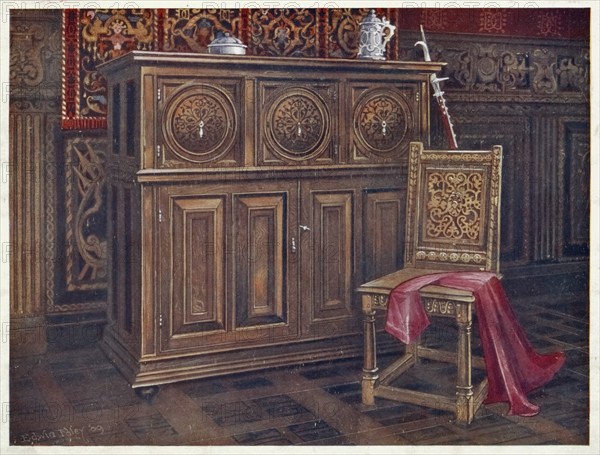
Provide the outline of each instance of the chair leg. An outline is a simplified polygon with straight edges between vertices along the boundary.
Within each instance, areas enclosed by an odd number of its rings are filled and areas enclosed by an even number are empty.
[[[379,378],[376,357],[375,317],[375,311],[372,310],[368,311],[364,311],[364,358],[362,384],[362,402],[366,405],[374,405],[374,387]]]
[[[458,327],[457,368],[457,380],[456,389],[457,401],[456,414],[457,422],[470,424],[474,417],[474,402],[472,378],[472,357],[471,348],[472,326],[472,303],[458,303],[456,310],[456,320]]]

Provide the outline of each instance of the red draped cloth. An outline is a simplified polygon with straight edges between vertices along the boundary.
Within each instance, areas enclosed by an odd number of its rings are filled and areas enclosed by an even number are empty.
[[[386,331],[407,344],[416,341],[425,328],[429,325],[429,318],[419,298],[419,289],[431,284],[472,291],[475,297],[475,306],[489,387],[485,403],[508,402],[510,407],[509,414],[525,416],[532,416],[539,413],[539,407],[530,402],[526,397],[529,392],[546,384],[564,364],[565,356],[561,351],[546,355],[539,354],[533,349],[509,304],[507,297],[501,284],[495,274],[488,272],[449,272],[423,276],[412,279],[400,285],[391,291],[389,299],[386,326]]]

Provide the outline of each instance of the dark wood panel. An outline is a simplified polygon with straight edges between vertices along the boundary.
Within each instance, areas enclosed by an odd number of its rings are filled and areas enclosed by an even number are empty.
[[[363,193],[364,205],[364,215],[362,220],[364,232],[363,238],[365,243],[364,247],[363,272],[364,276],[363,281],[369,281],[377,277],[384,276],[400,268],[403,262],[405,229],[405,215],[406,191],[398,189],[371,189]]]
[[[172,328],[173,334],[224,329],[225,309],[224,262],[225,240],[219,233],[223,232],[225,207],[224,197],[199,197],[181,198],[172,200],[172,241],[173,245],[171,261],[173,265],[171,299]]]
[[[235,194],[233,205],[235,225],[235,243],[234,259],[236,271],[235,280],[235,315],[236,327],[244,327],[272,323],[282,323],[287,321],[286,276],[286,252],[284,242],[287,222],[286,209],[288,194],[281,193],[277,194]]]
[[[316,337],[329,337],[351,332],[356,329],[356,312],[354,306],[353,282],[355,277],[356,225],[361,208],[356,186],[360,186],[363,181],[350,183],[341,180],[329,179],[301,182],[302,220],[296,229],[302,262],[301,288],[303,320],[303,332]]]
[[[302,164],[330,164],[338,162],[339,148],[338,130],[339,116],[339,87],[337,81],[308,81],[297,78],[293,82],[264,79],[257,79],[258,132],[257,151],[258,163],[262,165],[275,165],[285,163],[297,165]]]
[[[418,84],[389,84],[381,85],[372,82],[352,81],[349,86],[349,95],[347,101],[347,112],[352,113],[351,128],[349,132],[350,142],[350,162],[362,163],[397,162],[401,160],[405,160],[407,147],[410,141],[421,140],[422,136],[420,129],[420,99],[422,95]]]
[[[352,291],[351,280],[352,276],[353,230],[354,217],[353,208],[354,192],[342,192],[338,193],[312,193],[312,205],[314,230],[313,235],[314,254],[313,261],[314,277],[313,320],[332,318],[349,315],[351,311],[350,306]]]
[[[162,329],[161,350],[193,348],[203,338],[215,337],[215,333],[224,331],[226,314],[225,267],[225,240],[222,234],[225,225],[226,195],[216,195],[205,196],[182,191],[174,188],[162,190],[161,209],[158,215],[162,233],[160,255],[166,259],[167,268],[161,269],[161,275],[171,277],[162,283],[162,294],[161,311],[158,322]]]
[[[559,149],[560,157],[564,162],[560,161],[560,167],[562,171],[562,177],[559,181],[559,195],[564,195],[564,202],[559,206],[563,209],[561,218],[563,227],[560,231],[563,237],[559,254],[563,257],[584,257],[589,255],[590,237],[590,207],[591,203],[590,176],[590,154],[591,148],[589,123],[581,118],[571,118],[560,122],[560,131],[559,138],[562,142]]]

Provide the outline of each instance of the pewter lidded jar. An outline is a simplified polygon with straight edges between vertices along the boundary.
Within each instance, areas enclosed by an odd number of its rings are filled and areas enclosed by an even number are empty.
[[[396,28],[384,17],[380,19],[375,15],[375,10],[371,10],[367,17],[360,23],[360,30],[358,58],[363,59],[385,60],[385,46],[393,36]]]
[[[246,52],[246,46],[238,39],[232,36],[229,32],[225,32],[222,36],[219,37],[214,40],[208,45],[209,53],[214,54],[223,54],[244,55]]]

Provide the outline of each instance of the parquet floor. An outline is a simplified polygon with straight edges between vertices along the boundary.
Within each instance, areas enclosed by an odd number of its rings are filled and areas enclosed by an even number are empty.
[[[164,385],[152,401],[141,400],[93,342],[71,349],[52,349],[44,356],[12,359],[10,367],[10,440],[13,445],[230,445],[239,446],[262,445],[587,445],[589,434],[589,320],[587,295],[578,291],[523,299],[512,295],[511,302],[532,343],[541,351],[564,350],[567,356],[567,364],[550,383],[529,395],[531,400],[542,407],[539,416],[526,418],[505,415],[508,407],[503,404],[485,406],[473,424],[467,427],[454,424],[450,413],[378,399],[374,407],[362,405],[360,394],[361,359],[344,359],[327,363],[302,365]],[[421,391],[447,387],[454,372],[450,365],[423,362],[405,378]],[[452,328],[432,332],[436,343],[452,337]],[[386,355],[379,359],[383,366],[394,357]]]

